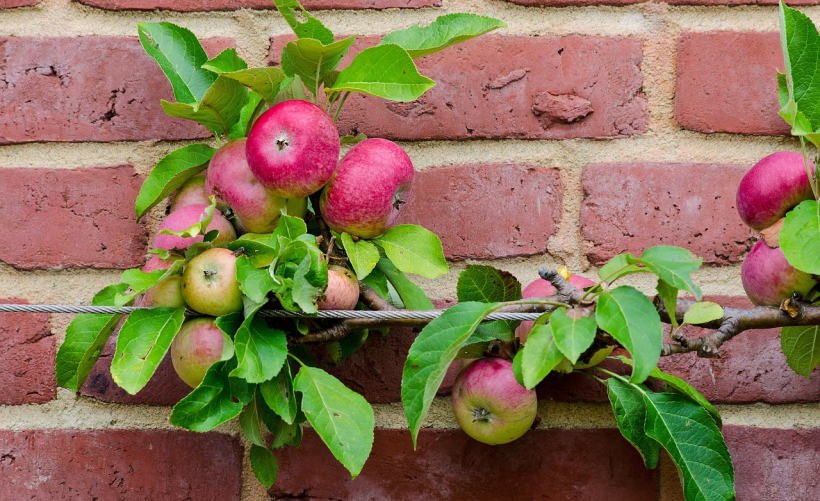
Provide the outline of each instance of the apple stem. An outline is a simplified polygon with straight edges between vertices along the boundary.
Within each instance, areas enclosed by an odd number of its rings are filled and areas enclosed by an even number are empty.
[[[478,408],[474,410],[474,417],[473,422],[480,421],[488,421],[489,419],[490,412],[483,408]]]
[[[346,100],[350,94],[350,90],[343,95],[343,96],[335,112],[333,117],[333,121],[336,122],[339,115],[340,111],[345,103]]]
[[[806,170],[815,200],[819,199],[818,198],[818,189],[816,176],[814,174],[811,170],[808,157],[806,153],[804,137],[800,135],[801,149],[804,160]]]

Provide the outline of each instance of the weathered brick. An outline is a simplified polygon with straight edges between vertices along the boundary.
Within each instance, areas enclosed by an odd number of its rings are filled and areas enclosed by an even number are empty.
[[[721,132],[766,135],[789,135],[790,127],[778,114],[779,108],[776,74],[775,69],[783,70],[783,60],[778,33],[724,32],[684,33],[679,37],[675,105],[677,121],[686,129],[706,133]]]
[[[515,4],[526,6],[554,7],[575,6],[604,5],[626,5],[639,3],[643,0],[505,0],[508,2]]]
[[[208,500],[239,500],[241,488],[242,450],[238,438],[216,433],[201,434],[172,430],[29,430],[25,431],[0,431],[0,499],[88,499],[131,501],[152,499],[201,501]]]
[[[674,5],[756,5],[777,5],[779,0],[663,0],[667,3]],[[810,5],[814,5],[818,3],[818,0],[795,0],[790,2],[787,4],[791,6]]]
[[[592,244],[585,252],[593,264],[600,265],[619,253],[628,251],[639,255],[648,247],[656,245],[671,245],[685,247],[704,259],[706,263],[724,264],[738,262],[755,241],[753,232],[742,223],[735,208],[735,197],[738,184],[748,168],[744,166],[708,164],[667,164],[651,163],[617,164],[591,164],[584,169],[582,182],[585,196],[581,212],[581,235]]]
[[[408,430],[379,430],[375,434],[373,452],[357,479],[351,480],[349,473],[335,460],[315,433],[307,431],[299,449],[288,448],[278,453],[280,468],[278,480],[271,490],[271,499],[284,501],[296,498],[323,499],[388,499],[393,501],[435,499],[444,501],[473,500],[548,499],[552,501],[576,501],[581,499],[619,501],[658,500],[657,470],[646,470],[637,452],[614,430],[532,430],[515,442],[500,446],[488,446],[473,440],[460,430],[422,430],[419,435],[418,448],[414,451]]]
[[[125,269],[142,265],[147,245],[147,235],[144,227],[134,222],[134,202],[142,181],[131,166],[108,167],[75,169],[0,168],[0,210],[6,222],[3,237],[0,241],[0,260],[20,269],[70,268],[83,267]]]
[[[38,4],[41,0],[0,0],[0,8],[12,8],[16,7],[29,6]]]
[[[55,345],[51,330],[48,314],[14,313],[0,313],[0,389],[0,405],[16,405],[44,403],[55,398],[56,392],[55,365]],[[28,304],[25,300],[0,298],[0,304]]]
[[[105,9],[118,10],[143,10],[164,9],[187,12],[198,11],[214,11],[233,10],[245,8],[256,9],[274,9],[273,1],[265,0],[73,0],[84,4]],[[441,7],[441,0],[301,0],[301,4],[308,10],[329,9],[373,9]]]
[[[646,132],[646,99],[641,90],[642,78],[639,65],[642,59],[641,45],[638,39],[577,36],[557,37],[485,36],[416,61],[421,73],[435,80],[436,86],[418,100],[410,103],[395,103],[371,96],[355,95],[348,100],[339,120],[342,133],[363,133],[369,136],[400,140],[491,138],[551,139],[624,137]],[[381,37],[359,37],[340,67],[345,67],[360,50],[376,44]],[[294,37],[281,36],[272,38],[270,62],[277,65],[283,45]]]
[[[441,167],[416,172],[413,187],[407,197],[407,203],[401,207],[398,223],[421,224],[441,237],[446,258],[453,260],[474,259],[490,259],[541,254],[546,252],[548,240],[555,232],[562,213],[562,200],[563,190],[558,170],[528,165],[512,164],[473,164]]]
[[[144,51],[137,38],[91,36],[73,38],[65,37],[43,38],[17,37],[0,37],[0,58],[4,63],[0,70],[0,138],[0,144],[39,141],[105,141],[201,138],[211,135],[206,129],[191,121],[169,117],[161,110],[160,99],[174,101],[172,89],[159,67]],[[212,55],[233,43],[228,39],[211,39],[202,43]]]

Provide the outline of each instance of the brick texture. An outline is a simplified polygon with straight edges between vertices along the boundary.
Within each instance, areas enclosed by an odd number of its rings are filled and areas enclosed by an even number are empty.
[[[55,345],[51,330],[48,314],[12,313],[0,313],[0,389],[0,405],[15,405],[44,403],[56,397],[55,365]],[[16,299],[0,299],[0,304],[26,304],[27,301]]]
[[[237,438],[215,433],[199,434],[182,431],[158,430],[31,430],[27,431],[0,431],[0,499],[8,500],[27,499],[65,499],[138,501],[150,499],[203,501],[208,500],[239,501],[241,486],[242,448]]]
[[[278,453],[280,467],[279,476],[271,492],[271,499],[280,500],[304,499],[387,500],[398,501],[428,499],[447,501],[467,500],[498,501],[516,499],[548,499],[552,501],[576,501],[580,499],[618,501],[656,501],[659,496],[657,470],[646,470],[637,452],[614,430],[533,430],[517,441],[501,446],[488,446],[475,441],[459,430],[437,430],[423,429],[419,435],[418,449],[414,452],[408,430],[376,430],[373,452],[358,478],[351,480],[348,472],[335,460],[315,433],[307,430],[300,449],[289,448]]]
[[[0,211],[6,220],[4,234],[0,242],[0,260],[20,269],[72,268],[81,267],[125,269],[142,265],[147,247],[146,229],[134,222],[134,204],[141,182],[131,165],[82,169],[0,168]]]
[[[526,165],[506,164],[483,164],[440,167],[417,172],[413,186],[400,212],[399,223],[419,224],[431,230],[441,238],[446,257],[452,260],[497,258],[534,255],[546,252],[549,237],[555,233],[562,214],[562,201],[563,191],[558,170]]]
[[[187,12],[196,11],[211,11],[234,10],[243,8],[260,9],[274,9],[273,2],[268,0],[74,0],[84,4],[105,9],[120,10],[143,10],[164,9]],[[301,4],[308,10],[327,9],[373,9],[437,7],[441,6],[441,0],[301,0]]]
[[[344,134],[363,133],[369,136],[400,140],[497,138],[550,139],[623,137],[646,132],[646,99],[641,91],[642,79],[639,66],[642,59],[641,45],[638,39],[573,36],[555,37],[485,36],[416,61],[421,73],[435,80],[436,86],[418,100],[410,103],[394,103],[369,96],[355,95],[349,99],[339,119],[340,129]],[[381,37],[360,37],[339,67],[345,67],[360,50],[376,44]],[[271,63],[278,64],[282,46],[293,37],[280,36],[272,38]]]
[[[0,138],[0,144],[39,141],[106,141],[201,138],[211,135],[206,129],[189,120],[171,118],[164,113],[160,104],[161,99],[174,101],[172,89],[159,67],[144,51],[137,38],[91,36],[72,38],[56,38],[0,37],[0,59],[5,63],[0,68]],[[202,43],[210,53],[215,54],[223,48],[234,45],[229,39],[211,39]]]
[[[645,248],[656,245],[671,245],[685,247],[709,263],[725,264],[738,262],[755,241],[753,232],[741,222],[734,205],[737,186],[748,167],[733,165],[692,164],[591,164],[584,169],[582,181],[585,197],[581,212],[581,234],[590,244],[585,253],[592,264],[601,265],[615,255],[628,251],[640,255]]]
[[[41,0],[0,0],[0,8],[12,8],[16,7],[29,6],[38,4]]]
[[[676,93],[675,100],[676,120],[686,129],[706,133],[721,132],[766,135],[788,135],[791,127],[777,114],[780,108],[777,91],[776,69],[783,71],[783,59],[777,33],[717,32],[704,33],[685,33],[679,38]]]
[[[526,6],[554,7],[573,6],[608,5],[626,5],[639,3],[643,0],[505,0],[508,2],[515,4]]]

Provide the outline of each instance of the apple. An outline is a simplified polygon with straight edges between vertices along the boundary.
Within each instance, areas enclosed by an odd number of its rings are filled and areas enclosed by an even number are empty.
[[[174,231],[180,231],[185,230],[198,223],[208,205],[202,204],[196,204],[187,206],[169,214],[160,225],[154,240],[154,248],[166,250],[179,249],[186,249],[195,243],[204,241],[204,235],[199,235],[195,237],[182,237],[174,235],[159,233],[166,228]],[[219,211],[215,209],[211,223],[207,227],[207,231],[218,230],[219,234],[214,241],[215,244],[231,242],[236,239],[236,233],[232,225]]]
[[[240,289],[240,285],[236,277],[236,256],[233,251],[223,248],[213,248],[205,251],[193,258],[187,265],[183,274],[182,289],[183,298],[190,308],[200,313],[216,317],[243,310],[243,295]]]
[[[557,290],[549,281],[539,278],[531,283],[522,290],[522,298],[547,297],[557,294]],[[533,326],[535,321],[522,321],[516,331],[516,335],[524,344]],[[576,275],[570,275],[568,282],[578,288],[582,290],[595,284],[592,280]]]
[[[258,180],[275,195],[284,198],[294,199],[306,197],[320,190],[332,176],[337,166],[340,149],[340,137],[334,122],[326,112],[314,104],[299,99],[279,103],[263,113],[252,127],[246,142],[247,161],[251,170]]]
[[[328,285],[326,290],[317,302],[318,310],[350,310],[354,309],[358,302],[360,291],[358,281],[354,273],[345,267],[334,265],[328,266]]]
[[[209,196],[205,189],[205,174],[200,174],[192,177],[179,188],[173,198],[170,208],[170,212],[173,212],[184,207],[191,205],[202,205],[200,204],[210,205]]]
[[[816,282],[810,275],[792,267],[779,247],[773,248],[768,245],[761,239],[755,245],[744,260],[741,267],[741,279],[745,292],[752,303],[758,306],[778,306],[784,300],[796,292],[804,296],[815,286]]]
[[[181,288],[182,276],[172,276],[162,280],[135,300],[134,306],[143,307],[160,307],[181,308],[186,306],[182,295]],[[183,258],[179,256],[173,256],[168,259],[163,259],[156,255],[146,263],[142,269],[143,272],[148,273],[161,269],[166,271],[174,262]]]
[[[207,371],[211,365],[222,359],[223,351],[227,348],[223,333],[217,326],[213,317],[199,317],[187,321],[183,324],[173,341],[170,349],[173,367],[180,378],[187,384],[193,388],[197,387],[203,380]]]
[[[535,390],[527,390],[516,381],[510,361],[498,358],[484,358],[471,363],[458,374],[452,388],[452,403],[455,416],[460,427],[472,438],[480,442],[491,445],[505,444],[517,439],[524,435],[534,422],[537,411],[537,399]]]
[[[777,152],[763,158],[746,173],[739,184],[736,199],[737,210],[743,222],[755,230],[760,231],[772,226],[790,210],[802,202],[814,198],[807,174],[804,158],[801,154],[790,152]],[[810,169],[814,173],[814,164],[809,162]]]
[[[320,200],[320,210],[323,218],[330,228],[339,233],[343,232],[366,239],[373,238],[383,234],[394,225],[402,202],[401,197],[410,189],[414,175],[413,165],[409,157],[401,147],[388,140],[374,138],[362,141],[356,145],[344,156],[335,174],[323,191]]]
[[[261,185],[249,168],[246,157],[246,139],[238,139],[228,143],[220,148],[210,162],[204,186],[207,193],[214,196],[220,209],[227,206],[232,210],[236,227],[240,233],[270,233],[276,228],[282,209],[289,215],[304,218],[307,208],[307,198],[289,199],[278,197]]]

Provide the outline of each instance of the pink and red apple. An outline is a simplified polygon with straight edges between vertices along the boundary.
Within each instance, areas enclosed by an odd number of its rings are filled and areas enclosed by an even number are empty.
[[[340,137],[334,122],[326,112],[308,101],[293,100],[279,103],[262,114],[254,124],[248,136],[246,145],[247,161],[251,170],[260,183],[278,197],[293,199],[306,197],[320,190],[332,176],[338,163],[340,148]]]
[[[789,297],[795,292],[805,296],[816,284],[815,280],[808,274],[794,268],[787,260],[781,249],[769,247],[762,238],[755,245],[744,260],[741,269],[741,278],[744,289],[751,302],[758,306],[778,306],[785,299]]]
[[[289,216],[304,217],[307,207],[307,198],[289,199],[278,197],[261,185],[249,168],[246,157],[246,139],[238,139],[228,143],[220,148],[210,162],[205,183],[205,190],[216,199],[219,208],[228,207],[232,210],[236,227],[240,233],[269,233],[275,229],[283,208]]]
[[[407,154],[399,145],[387,140],[374,138],[362,141],[356,145],[344,156],[336,172],[322,193],[320,201],[321,215],[330,228],[339,233],[345,233],[367,239],[374,238],[383,234],[394,225],[402,203],[401,197],[410,189],[414,176],[413,164]]]
[[[200,317],[186,321],[180,329],[171,345],[171,359],[175,371],[184,382],[193,388],[197,387],[202,381],[211,365],[221,360],[224,350],[227,348],[223,333],[217,326],[213,317]]]
[[[510,361],[498,358],[484,358],[471,363],[458,374],[452,388],[452,401],[455,417],[459,425],[470,437],[485,444],[494,445],[509,443],[523,436],[532,425],[537,414],[537,399],[535,390],[527,390],[516,381]]]
[[[350,310],[354,309],[358,302],[360,291],[358,281],[355,275],[348,269],[341,266],[332,265],[328,267],[328,285],[326,290],[317,302],[318,310]]]
[[[243,295],[240,289],[240,285],[236,277],[236,256],[233,251],[223,248],[213,248],[205,251],[193,258],[187,265],[183,274],[182,289],[183,298],[188,306],[199,313],[216,317],[243,310]]]
[[[199,222],[208,206],[203,204],[196,204],[184,207],[169,214],[160,225],[154,240],[154,248],[166,250],[179,249],[186,249],[195,243],[204,241],[204,235],[199,235],[195,237],[184,237],[168,234],[161,234],[161,230],[181,231],[185,230]],[[219,234],[214,243],[227,243],[236,239],[236,232],[231,224],[219,211],[215,209],[211,223],[207,227],[207,231],[218,230]]]
[[[176,191],[170,209],[170,213],[187,206],[194,205],[202,205],[200,204],[210,205],[209,196],[205,189],[205,174],[200,174],[192,177],[187,181]]]
[[[522,298],[547,297],[557,294],[557,289],[548,281],[540,278],[527,285],[522,291]],[[524,344],[533,326],[535,321],[522,321],[516,331],[516,335]],[[570,275],[568,282],[577,288],[582,290],[595,284],[592,280],[576,275]]]

